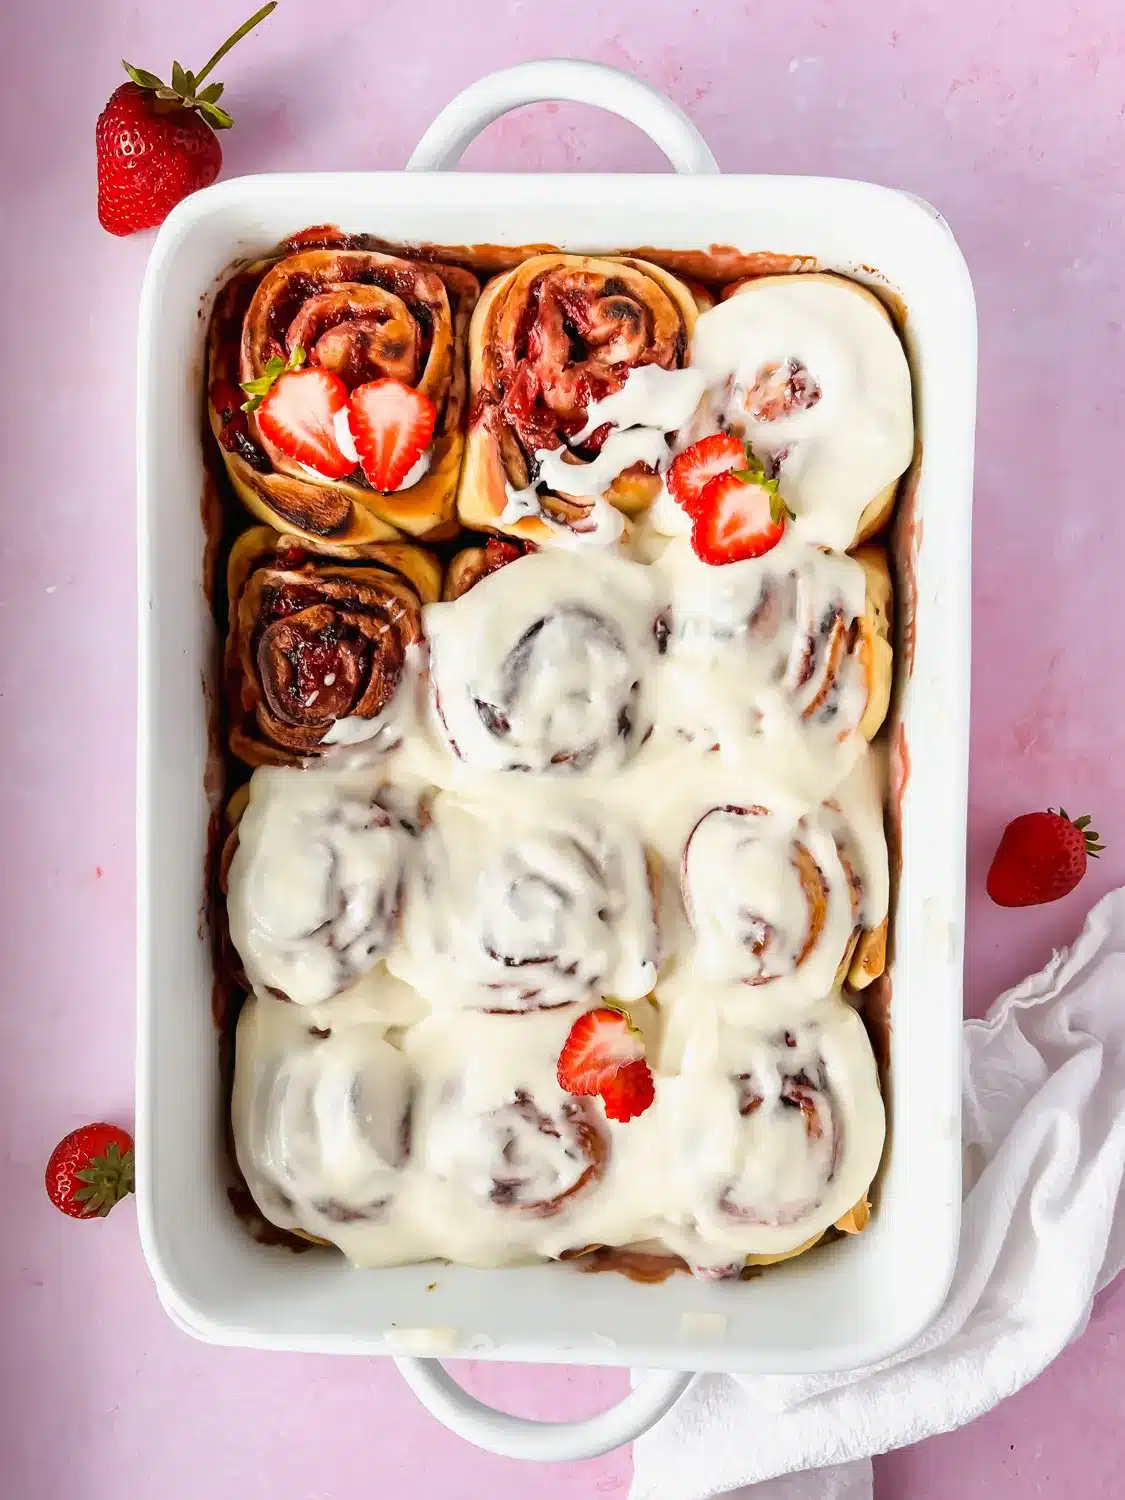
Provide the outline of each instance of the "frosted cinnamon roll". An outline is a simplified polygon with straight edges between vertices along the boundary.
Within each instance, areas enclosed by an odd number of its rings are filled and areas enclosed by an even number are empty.
[[[439,597],[441,572],[436,559],[419,547],[399,543],[346,549],[337,558],[316,554],[262,526],[245,532],[233,545],[228,566],[229,626],[225,663],[231,750],[249,766],[297,764],[337,746],[368,742],[373,750],[394,746],[412,707],[423,604]]]
[[[408,1031],[403,1048],[422,1082],[415,1110],[416,1161],[425,1185],[418,1198],[418,1213],[442,1255],[473,1264],[501,1264],[553,1254],[582,1241],[591,1213],[600,1219],[617,1211],[604,1190],[613,1166],[612,1135],[596,1101],[577,1099],[563,1092],[555,1076],[558,1056],[574,1013],[570,1009],[504,1017],[471,1012],[433,1017]]]
[[[415,1082],[403,1054],[385,1041],[382,1026],[366,1024],[310,1026],[293,1007],[251,997],[241,1011],[236,1037],[232,1124],[237,1162],[258,1208],[274,1225],[335,1243],[358,1234],[389,1236],[412,1149],[411,1113]]]
[[[654,887],[655,875],[638,840],[599,812],[597,818],[563,808],[534,810],[469,803],[445,792],[433,801],[409,888],[402,944],[391,960],[391,969],[432,999],[436,1009],[465,1005],[491,1011],[518,1011],[560,1006],[608,995],[629,1001],[649,995],[655,982],[660,953]]]
[[[669,453],[667,438],[691,416],[703,392],[703,378],[684,366],[698,307],[689,289],[672,274],[639,259],[550,253],[533,257],[489,283],[474,312],[470,334],[471,405],[465,459],[458,491],[458,511],[465,526],[505,531],[544,545],[612,544],[622,533],[623,517],[646,509],[660,490],[659,469]]]
[[[473,274],[453,266],[427,265],[378,252],[329,244],[261,260],[236,275],[221,291],[210,326],[208,405],[211,426],[236,493],[257,519],[317,542],[356,544],[393,539],[403,532],[416,536],[449,533],[463,446],[463,420],[467,390],[466,348],[469,319],[480,288]],[[324,472],[278,444],[275,428],[265,429],[258,409],[248,410],[264,381],[288,367],[325,371],[342,405],[356,389],[388,378],[422,394],[433,409],[433,432],[423,456],[394,492],[381,492],[366,478],[344,410],[326,419]]]
[[[321,1003],[343,991],[387,954],[398,930],[408,869],[418,843],[417,807],[407,798],[356,774],[265,767],[251,779],[248,802],[236,829],[226,880],[229,931],[251,989],[304,1007]]]
[[[696,1269],[720,1275],[745,1259],[779,1258],[806,1247],[839,1220],[852,1232],[859,1230],[867,1192],[878,1168],[884,1144],[884,1112],[874,1059],[860,1018],[848,1004],[830,1000],[809,1021],[766,1033],[702,1025],[688,1046],[679,1075],[665,1083],[662,1110],[667,1139],[670,1198],[675,1204],[666,1241]]]
[[[756,737],[789,746],[799,741],[813,757],[820,784],[831,777],[831,750],[851,740],[873,738],[887,713],[892,675],[890,632],[891,582],[884,550],[872,543],[852,557],[807,546],[791,533],[763,557],[714,568],[701,561],[682,537],[668,544],[655,568],[666,581],[670,602],[658,628],[662,655],[660,716],[664,726],[696,742],[740,755]]]
[[[879,825],[871,814],[853,827],[837,802],[800,814],[756,804],[716,807],[697,822],[684,851],[681,880],[684,905],[695,937],[694,964],[703,975],[717,983],[770,988],[762,1003],[772,1006],[791,998],[813,1003],[850,976],[854,955],[857,984],[865,985],[881,971],[888,893],[886,844]]]
[[[717,431],[729,431],[746,441],[779,484],[779,493],[794,514],[793,529],[804,540],[843,550],[875,534],[890,515],[898,480],[912,460],[914,441],[910,371],[899,336],[880,300],[856,283],[833,275],[807,274],[753,278],[726,289],[719,305],[699,317],[691,342],[691,366],[705,376],[710,395],[709,420],[691,430],[691,441]]]
[[[648,688],[657,653],[653,631],[657,610],[650,571],[616,556],[590,555],[579,568],[561,552],[546,550],[519,558],[489,575],[456,601],[428,606],[423,619],[429,641],[432,702],[441,731],[459,759],[476,769],[570,774],[618,769],[633,755],[652,727]]]

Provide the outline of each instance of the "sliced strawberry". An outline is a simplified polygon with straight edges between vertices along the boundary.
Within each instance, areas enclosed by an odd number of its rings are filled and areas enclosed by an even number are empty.
[[[347,405],[347,388],[337,376],[319,366],[283,372],[270,387],[256,411],[261,434],[281,452],[327,478],[343,479],[355,469],[355,463],[342,452],[335,435],[334,419]]]
[[[653,1078],[647,1062],[641,1059],[625,1065],[602,1087],[601,1094],[607,1118],[620,1122],[627,1122],[647,1110],[654,1101],[655,1094]]]
[[[717,434],[699,440],[676,457],[668,471],[667,482],[668,490],[687,513],[695,518],[705,488],[713,479],[734,469],[742,467],[747,460],[743,446],[732,434]]]
[[[767,480],[758,466],[751,469],[734,470],[711,481],[704,491],[693,526],[691,540],[694,551],[707,564],[720,565],[761,556],[777,545],[784,533],[788,510],[778,493],[776,480]]]
[[[429,445],[436,423],[436,408],[426,395],[395,379],[385,378],[360,386],[352,392],[348,405],[348,422],[364,474],[375,489],[386,492],[397,490]]]
[[[567,1092],[578,1095],[593,1095],[599,1093],[627,1065],[643,1058],[644,1049],[642,1037],[624,1012],[604,1005],[580,1016],[570,1031],[559,1058],[557,1073],[559,1085]]]

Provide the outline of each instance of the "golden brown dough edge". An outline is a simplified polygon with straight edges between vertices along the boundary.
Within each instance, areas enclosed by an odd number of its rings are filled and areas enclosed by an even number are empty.
[[[676,304],[684,321],[686,336],[690,338],[702,301],[676,276],[656,265],[632,256],[585,256],[561,253],[535,256],[488,283],[476,305],[469,329],[469,402],[470,420],[457,495],[457,510],[462,524],[469,529],[489,531],[548,546],[554,539],[550,527],[537,517],[526,517],[508,525],[499,520],[507,504],[506,476],[493,426],[494,413],[479,402],[483,380],[483,358],[494,308],[517,276],[562,265],[598,270],[610,275],[614,264],[624,264],[649,276]],[[651,504],[651,496],[622,477],[608,496],[627,517]]]
[[[469,321],[480,290],[475,276],[459,267],[425,265],[443,278],[450,300],[455,365],[449,394],[432,447],[430,470],[409,490],[387,495],[347,481],[315,481],[259,469],[221,443],[223,423],[210,395],[217,380],[223,380],[240,393],[235,364],[241,331],[224,313],[231,288],[252,278],[256,284],[280,257],[268,257],[240,271],[219,294],[208,332],[207,418],[232,486],[247,511],[261,523],[300,537],[312,547],[327,551],[337,547],[398,540],[404,535],[436,541],[456,533],[455,503],[464,445],[467,380],[466,363]]]

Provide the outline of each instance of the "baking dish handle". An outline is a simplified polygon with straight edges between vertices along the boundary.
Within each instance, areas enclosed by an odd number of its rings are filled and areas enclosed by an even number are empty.
[[[502,1412],[481,1402],[462,1389],[437,1359],[399,1356],[395,1361],[407,1384],[432,1415],[461,1438],[485,1450],[509,1458],[547,1462],[567,1462],[595,1457],[627,1444],[647,1431],[674,1406],[694,1377],[692,1372],[661,1371],[649,1373],[619,1404],[590,1418],[574,1421],[542,1422]]]
[[[545,59],[526,62],[485,75],[450,101],[425,132],[407,164],[407,170],[428,171],[454,167],[476,134],[508,111],[530,103],[561,100],[598,106],[631,121],[656,143],[679,173],[718,173],[718,165],[707,144],[687,115],[662,93],[628,73],[606,65],[571,59]]]

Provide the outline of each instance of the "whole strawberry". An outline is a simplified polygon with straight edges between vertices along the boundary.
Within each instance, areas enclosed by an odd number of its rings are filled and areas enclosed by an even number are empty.
[[[992,900],[1000,906],[1015,907],[1048,903],[1069,894],[1085,875],[1088,857],[1097,857],[1103,848],[1097,833],[1090,829],[1091,818],[1087,815],[1073,820],[1061,809],[1035,812],[1016,817],[1005,829],[987,875],[986,888]]]
[[[173,63],[171,87],[150,72],[122,63],[131,81],[118,86],[97,120],[96,137],[99,221],[107,231],[122,236],[158,226],[176,204],[191,193],[214,182],[222,165],[222,151],[214,130],[230,128],[232,117],[217,104],[224,88],[221,82],[199,87],[223,56],[277,5],[271,0],[225,42],[197,76],[183,69],[178,62]]]
[[[52,1152],[45,1172],[45,1186],[52,1203],[63,1213],[76,1218],[105,1217],[115,1204],[134,1190],[134,1160],[132,1139],[123,1129],[103,1122],[82,1126],[68,1135]]]

